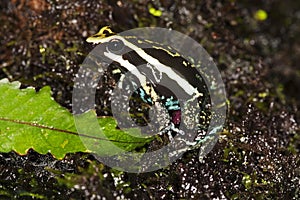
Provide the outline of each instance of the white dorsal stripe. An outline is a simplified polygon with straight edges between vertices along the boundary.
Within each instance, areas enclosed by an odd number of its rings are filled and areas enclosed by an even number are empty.
[[[198,91],[197,88],[195,88],[186,80],[179,75],[170,67],[163,64],[158,60],[145,52],[142,48],[140,48],[135,45],[131,43],[125,39],[119,36],[113,36],[116,37],[122,40],[126,46],[130,47],[133,50],[141,57],[147,62],[152,65],[156,67],[156,68],[160,73],[164,73],[166,76],[172,80],[173,80],[178,83],[178,84],[187,94],[191,96],[196,93],[197,95]]]
[[[117,39],[122,40],[124,44],[133,50],[142,58],[148,63],[149,63],[153,66],[155,66],[157,70],[161,73],[164,73],[167,77],[175,82],[182,88],[184,92],[191,96],[195,94],[196,94],[197,97],[199,94],[197,88],[193,87],[188,81],[183,78],[178,74],[170,67],[165,65],[155,58],[148,54],[141,48],[133,44],[127,40],[123,37],[118,35],[114,35],[106,38],[102,38],[100,43],[108,42],[113,39]],[[104,52],[104,55],[111,59],[111,60],[115,60],[118,62],[129,71],[136,75],[136,76],[139,80],[141,84],[142,85],[146,84],[146,77],[140,73],[136,66],[132,65],[128,60],[123,60],[122,55],[118,55],[111,52]]]
[[[112,60],[118,61],[120,65],[124,67],[134,75],[138,78],[141,87],[145,88],[147,84],[147,80],[145,76],[146,75],[141,74],[139,70],[127,60],[124,60],[121,55],[114,54],[110,52],[104,52],[104,55]],[[149,87],[149,90],[145,90],[146,93],[153,98],[154,101],[157,101],[158,97],[158,96],[155,91],[151,86],[151,90]],[[118,83],[118,87],[121,88],[123,88],[123,79],[120,79]],[[123,77],[122,77],[120,78],[125,78]]]
[[[133,74],[139,79],[141,86],[146,85],[146,77],[138,71],[136,67],[129,62],[128,60],[124,60],[122,57],[122,55],[118,55],[108,52],[104,52],[104,55],[112,60],[114,60],[120,63],[121,66],[123,66],[129,71]]]

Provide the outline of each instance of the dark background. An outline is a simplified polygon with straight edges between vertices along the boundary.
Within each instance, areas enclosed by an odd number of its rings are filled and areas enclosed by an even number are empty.
[[[149,1],[107,1],[13,0],[2,0],[0,7],[0,22],[1,26],[0,41],[0,79],[7,78],[11,81],[19,80],[23,87],[33,86],[38,89],[46,85],[51,86],[55,100],[70,109],[74,76],[83,60],[93,47],[85,42],[86,37],[96,32],[102,26],[109,25],[117,32],[137,27],[155,26],[174,29],[190,36],[204,46],[219,68],[225,83],[230,106],[226,126],[223,134],[215,148],[208,154],[203,163],[199,163],[197,157],[198,151],[192,151],[165,169],[143,174],[130,174],[116,171],[100,163],[91,155],[80,153],[67,155],[63,160],[57,160],[49,154],[41,155],[30,149],[27,155],[21,156],[14,152],[0,154],[0,199],[102,199],[128,198],[133,199],[201,199],[223,198],[232,199],[300,199],[300,161],[299,157],[300,141],[299,129],[300,79],[299,59],[300,55],[300,2],[276,0],[264,1],[237,1],[233,0],[221,1],[183,1],[171,0]],[[259,9],[264,10],[269,16],[264,20],[255,19],[255,14]],[[150,7],[162,11],[162,16],[153,16],[149,11]]]

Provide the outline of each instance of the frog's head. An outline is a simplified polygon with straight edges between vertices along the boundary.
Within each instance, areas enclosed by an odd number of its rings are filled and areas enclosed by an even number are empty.
[[[104,61],[109,62],[118,60],[124,54],[132,50],[127,46],[130,46],[130,43],[124,39],[125,38],[121,36],[112,31],[110,27],[109,26],[105,26],[99,30],[99,32],[87,38],[86,40],[88,43],[92,43],[95,45],[97,45],[96,50],[98,58],[99,57],[101,57],[102,61]]]

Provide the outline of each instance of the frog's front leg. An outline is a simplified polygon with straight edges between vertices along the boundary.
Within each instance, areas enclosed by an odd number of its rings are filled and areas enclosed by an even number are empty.
[[[170,122],[170,124],[162,130],[160,131],[160,135],[167,134],[170,142],[175,142],[174,138],[172,133],[183,135],[186,133],[184,131],[177,128],[175,126],[173,122]]]

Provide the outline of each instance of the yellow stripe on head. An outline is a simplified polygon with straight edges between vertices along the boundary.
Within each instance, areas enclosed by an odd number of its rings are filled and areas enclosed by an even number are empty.
[[[86,39],[87,42],[96,44],[100,43],[102,39],[108,37],[112,35],[113,35],[117,34],[115,33],[111,30],[110,26],[105,26],[101,28],[98,33],[95,34],[91,36]]]

